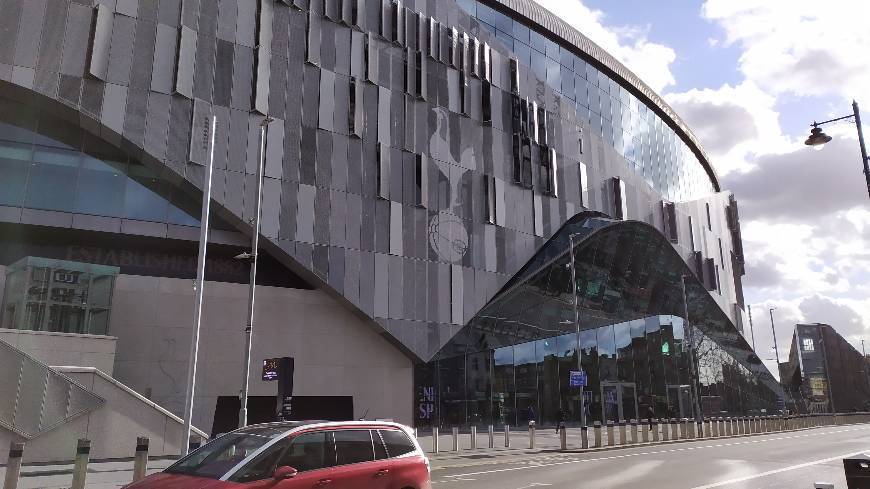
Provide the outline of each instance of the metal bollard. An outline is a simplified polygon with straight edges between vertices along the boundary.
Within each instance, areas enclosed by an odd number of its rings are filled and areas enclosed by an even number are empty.
[[[71,487],[71,489],[84,489],[87,471],[87,466],[89,461],[90,445],[90,440],[86,439],[79,439],[77,443],[73,477]]]
[[[18,484],[25,443],[12,441],[10,444],[8,460],[6,470],[4,485],[4,489],[16,489]]]
[[[561,450],[566,450],[567,448],[567,430],[563,423],[559,429],[560,442],[560,446]]]
[[[627,444],[627,429],[626,424],[624,420],[620,420],[619,423],[619,433],[620,437],[619,444],[623,445]]]
[[[607,442],[608,446],[615,446],[615,441],[614,424],[612,421],[608,421],[607,424],[607,438],[608,438]]]
[[[432,427],[432,452],[435,453],[439,453],[439,428],[437,427]]]
[[[145,477],[147,468],[149,445],[149,438],[145,437],[137,437],[137,441],[134,459],[133,477],[132,481],[135,482]]]
[[[488,429],[488,448],[494,448],[494,426],[489,424]]]
[[[598,421],[594,421],[594,435],[595,447],[598,448],[602,447],[602,442],[601,423]]]
[[[510,446],[510,428],[508,424],[504,424],[504,446],[507,448],[511,447]]]
[[[477,427],[475,426],[471,426],[470,429],[470,447],[473,451],[474,450],[478,447],[476,445]]]
[[[535,447],[535,425],[533,421],[532,420],[529,424],[529,449],[534,449]]]
[[[581,427],[581,447],[584,449],[588,449],[589,447],[588,433],[588,429],[585,425]]]
[[[638,427],[637,420],[633,419],[630,420],[631,443],[633,444],[637,444],[638,442]]]
[[[452,451],[458,451],[459,449],[459,431],[458,427],[452,427]]]
[[[658,418],[655,418],[651,420],[651,431],[652,435],[651,438],[652,442],[658,442],[659,440],[659,431],[660,431]]]
[[[675,417],[670,419],[671,429],[671,439],[674,440],[678,440],[679,438],[679,432],[678,421]]]

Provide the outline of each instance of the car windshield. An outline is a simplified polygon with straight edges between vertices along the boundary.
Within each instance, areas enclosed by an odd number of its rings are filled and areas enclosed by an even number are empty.
[[[167,468],[165,472],[169,473],[190,475],[200,477],[218,479],[261,447],[270,441],[276,434],[269,436],[251,433],[229,433],[214,440]]]

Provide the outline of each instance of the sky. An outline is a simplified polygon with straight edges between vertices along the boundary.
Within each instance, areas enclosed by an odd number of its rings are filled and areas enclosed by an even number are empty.
[[[696,133],[717,171],[723,188],[734,192],[739,204],[747,271],[744,281],[745,301],[752,306],[755,344],[758,354],[776,375],[769,308],[776,308],[774,314],[780,359],[787,359],[795,323],[828,322],[860,351],[862,338],[870,352],[870,201],[864,179],[855,123],[846,121],[823,126],[833,141],[817,151],[804,145],[811,123],[851,114],[852,99],[864,104],[866,122],[870,120],[870,29],[865,26],[870,16],[870,2],[861,0],[582,0],[535,0],[607,50],[664,97]],[[864,123],[865,132],[870,138],[870,124]]]

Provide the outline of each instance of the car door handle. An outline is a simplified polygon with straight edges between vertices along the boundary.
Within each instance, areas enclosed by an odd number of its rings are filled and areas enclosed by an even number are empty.
[[[389,470],[387,469],[381,469],[375,473],[375,477],[381,477],[386,476],[389,472]]]
[[[314,486],[317,487],[322,487],[328,485],[332,483],[332,480],[330,479],[322,479],[318,481],[317,481]]]

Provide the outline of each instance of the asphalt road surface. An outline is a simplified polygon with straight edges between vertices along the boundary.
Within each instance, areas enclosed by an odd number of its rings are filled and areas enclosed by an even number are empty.
[[[526,489],[549,488],[594,489],[603,488],[733,489],[742,488],[812,489],[815,482],[832,482],[837,489],[846,489],[842,458],[870,452],[870,425],[853,425],[721,440],[711,440],[607,451],[591,454],[542,454],[504,460],[483,458],[434,468],[432,472],[433,489]]]

